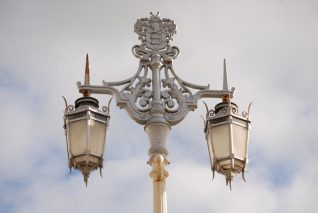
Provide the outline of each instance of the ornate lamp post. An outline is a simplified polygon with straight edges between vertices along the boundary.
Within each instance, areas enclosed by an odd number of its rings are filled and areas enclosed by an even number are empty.
[[[235,173],[244,173],[247,161],[247,150],[249,121],[247,112],[242,116],[237,115],[237,106],[230,101],[235,89],[229,90],[227,86],[226,70],[224,66],[223,90],[212,90],[207,86],[194,85],[179,78],[173,69],[172,62],[179,55],[179,48],[170,45],[173,36],[176,32],[176,26],[172,20],[159,17],[159,13],[151,14],[150,18],[144,18],[138,19],[134,26],[135,32],[139,35],[140,45],[135,45],[132,49],[133,55],[139,59],[139,67],[135,75],[125,80],[117,82],[107,82],[103,81],[103,85],[97,86],[89,84],[88,57],[86,65],[85,80],[83,86],[79,81],[77,85],[79,90],[84,96],[76,101],[74,109],[66,104],[65,123],[69,161],[69,166],[81,170],[86,182],[90,171],[102,166],[105,137],[109,119],[108,108],[104,108],[104,112],[98,110],[98,101],[90,96],[90,94],[106,94],[114,97],[118,107],[123,108],[127,111],[129,116],[139,124],[143,125],[145,130],[149,137],[150,144],[148,164],[153,168],[150,174],[153,181],[153,213],[167,213],[165,182],[168,175],[165,167],[169,163],[168,159],[167,140],[171,127],[181,122],[189,112],[195,110],[199,99],[206,98],[219,98],[224,101],[217,105],[214,111],[208,110],[205,130],[213,172],[216,171],[226,176],[227,183],[230,183]],[[76,124],[80,121],[84,124]]]

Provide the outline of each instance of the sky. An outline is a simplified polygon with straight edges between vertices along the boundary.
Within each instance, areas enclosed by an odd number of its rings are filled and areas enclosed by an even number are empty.
[[[80,173],[76,171],[69,174],[63,125],[64,95],[71,104],[80,96],[76,87],[76,81],[83,81],[86,53],[90,55],[91,83],[100,86],[103,81],[116,81],[128,78],[138,70],[138,60],[131,54],[131,47],[140,43],[133,27],[138,18],[149,17],[149,11],[160,11],[161,17],[173,19],[179,28],[171,44],[179,47],[181,54],[173,63],[177,75],[188,82],[204,85],[210,84],[212,89],[222,89],[222,60],[226,57],[229,87],[236,87],[234,101],[242,112],[246,110],[249,103],[253,102],[251,113],[252,126],[250,134],[249,163],[245,184],[240,176],[236,176],[230,192],[222,175],[217,174],[213,180],[203,128],[204,104],[200,101],[197,110],[189,113],[182,123],[173,127],[168,139],[169,160],[167,186],[168,212],[199,213],[217,212],[296,213],[302,212],[313,213],[318,211],[318,148],[316,144],[318,136],[318,91],[316,87],[318,67],[318,2],[314,0],[208,0],[195,1],[165,0],[161,1],[147,0],[124,1],[120,0],[71,0],[67,1],[23,0],[0,0],[0,107],[3,121],[0,130],[0,213],[103,212],[113,212],[148,213],[152,211],[152,183],[149,174],[151,168],[147,164],[149,143],[143,127],[134,122],[112,102],[110,124],[105,152],[103,178],[96,172],[91,174],[87,188]],[[110,97],[97,95],[101,105],[106,105]],[[205,100],[211,108],[221,100]]]

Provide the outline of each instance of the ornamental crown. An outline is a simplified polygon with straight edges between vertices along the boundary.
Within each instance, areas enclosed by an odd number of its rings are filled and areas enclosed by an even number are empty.
[[[161,19],[158,11],[156,15],[151,12],[150,14],[150,18],[142,18],[138,19],[134,26],[134,32],[135,32],[139,35],[138,39],[142,41],[142,45],[143,45],[149,49],[154,50],[158,50],[165,49],[172,39],[172,35],[176,34],[176,26],[174,23],[174,21],[166,18]]]

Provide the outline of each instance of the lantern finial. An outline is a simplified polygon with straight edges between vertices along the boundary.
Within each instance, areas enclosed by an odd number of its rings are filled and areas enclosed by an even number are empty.
[[[84,166],[80,168],[81,171],[83,175],[85,184],[87,188],[88,179],[91,171],[91,168],[88,166]]]
[[[87,53],[86,55],[86,59],[85,74],[85,78],[84,83],[85,85],[89,85],[90,78],[89,73],[89,57]]]
[[[223,90],[229,91],[228,90],[228,83],[227,78],[226,63],[226,59],[223,59]]]
[[[229,90],[228,87],[227,73],[226,68],[226,59],[223,59],[223,89],[224,91],[228,91]],[[226,95],[222,97],[223,102],[230,102],[230,95]]]
[[[231,171],[227,171],[225,175],[226,177],[226,185],[229,185],[231,191],[232,187],[232,182],[234,178],[235,174],[234,172],[230,170]]]
[[[86,55],[86,59],[85,72],[84,81],[84,85],[89,85],[90,83],[90,79],[89,64],[89,57],[87,53]],[[91,95],[90,94],[91,92],[87,90],[84,90],[80,92],[84,95],[83,96],[87,97]]]

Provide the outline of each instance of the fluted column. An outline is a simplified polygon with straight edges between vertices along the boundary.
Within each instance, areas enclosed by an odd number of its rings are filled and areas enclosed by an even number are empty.
[[[167,213],[167,197],[165,185],[166,185],[165,179],[168,177],[168,173],[165,169],[165,166],[167,163],[162,154],[154,154],[153,157],[149,163],[152,167],[152,171],[150,173],[151,178],[152,176],[153,182],[153,213]]]
[[[165,168],[168,163],[167,157],[168,153],[166,146],[167,137],[170,131],[170,127],[164,123],[151,123],[145,126],[145,130],[148,134],[151,147],[150,146],[149,153],[150,158],[148,164],[152,166],[152,171],[150,172],[150,176],[153,182],[153,213],[167,213],[167,197],[165,185],[166,185],[166,179],[169,175]]]

